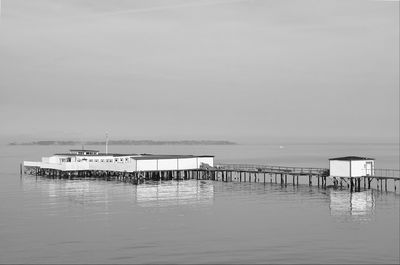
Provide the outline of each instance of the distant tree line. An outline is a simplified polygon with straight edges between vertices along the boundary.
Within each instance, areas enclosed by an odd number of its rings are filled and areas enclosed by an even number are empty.
[[[143,140],[109,140],[108,144],[111,145],[232,145],[237,144],[231,141],[221,140],[192,140],[170,141],[165,141]],[[83,141],[85,142],[79,141],[52,141],[49,140],[45,141],[20,142],[22,143],[12,142],[8,145],[45,145],[43,146],[50,145],[104,145],[106,141]]]

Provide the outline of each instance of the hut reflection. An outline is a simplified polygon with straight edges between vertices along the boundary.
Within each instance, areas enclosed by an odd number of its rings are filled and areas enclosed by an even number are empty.
[[[330,211],[332,216],[341,217],[346,217],[359,220],[369,220],[372,215],[374,215],[375,205],[375,198],[372,190],[368,190],[360,192],[355,192],[353,193],[346,190],[344,191],[340,191],[330,190]]]

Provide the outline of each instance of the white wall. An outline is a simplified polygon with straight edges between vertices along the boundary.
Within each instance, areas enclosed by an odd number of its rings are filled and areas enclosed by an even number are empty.
[[[157,160],[155,159],[153,160],[137,160],[137,171],[157,171]]]
[[[158,162],[158,170],[177,170],[177,163],[178,159],[159,159]]]
[[[330,175],[334,177],[361,177],[366,175],[367,162],[372,162],[372,170],[371,175],[373,175],[374,167],[374,160],[354,160],[350,161],[334,160],[330,160]],[[351,171],[350,168],[350,163],[351,165]]]
[[[350,161],[334,160],[330,160],[330,176],[335,177],[350,177]]]
[[[50,157],[43,157],[42,162],[38,162],[42,168],[50,168],[64,170],[96,170],[128,172],[139,171],[148,171],[171,170],[185,170],[196,169],[200,167],[201,163],[205,163],[213,167],[213,157],[202,157],[166,159],[150,159],[141,160],[129,159],[129,162],[89,162],[90,159],[99,161],[113,158],[110,156],[105,157],[93,156],[79,156],[80,159],[86,158],[88,160],[77,162],[73,161],[76,157],[71,157],[72,161],[67,163],[60,163],[60,158],[66,158],[63,156],[54,156]]]
[[[195,157],[191,158],[179,158],[178,161],[178,170],[182,170],[195,169],[197,168],[197,158]]]
[[[56,164],[60,163],[60,160],[58,156],[52,156],[47,159],[49,159],[48,162],[51,163],[58,163]]]
[[[372,162],[373,166],[374,165],[374,161],[372,160],[361,160],[359,161],[352,161],[351,164],[351,173],[352,177],[357,177],[366,176],[367,162]],[[371,172],[370,173],[372,176]]]

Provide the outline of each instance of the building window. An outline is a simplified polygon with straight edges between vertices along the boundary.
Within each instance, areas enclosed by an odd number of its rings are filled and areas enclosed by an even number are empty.
[[[89,159],[89,162],[93,162],[93,159]]]
[[[98,162],[98,159],[95,159],[95,162]]]

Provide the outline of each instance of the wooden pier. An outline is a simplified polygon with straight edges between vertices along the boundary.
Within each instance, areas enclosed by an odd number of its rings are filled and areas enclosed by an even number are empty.
[[[147,180],[159,181],[164,180],[187,180],[191,179],[220,181],[225,182],[237,182],[264,183],[279,184],[283,186],[291,185],[295,186],[302,185],[317,186],[323,188],[331,187],[338,188],[349,188],[350,191],[359,191],[362,189],[369,189],[373,188],[388,191],[388,181],[392,181],[394,185],[394,191],[396,191],[400,177],[400,170],[386,169],[375,169],[375,173],[373,176],[353,177],[333,177],[329,176],[329,169],[325,168],[292,167],[242,164],[218,164],[213,167],[206,167],[198,169],[184,170],[150,171],[124,172],[109,171],[89,170],[63,171],[59,170],[25,166],[21,164],[20,171],[21,176],[24,174],[54,178],[70,179],[83,178],[90,178],[101,179],[107,181],[120,181],[135,184],[139,184]]]

